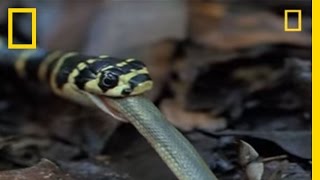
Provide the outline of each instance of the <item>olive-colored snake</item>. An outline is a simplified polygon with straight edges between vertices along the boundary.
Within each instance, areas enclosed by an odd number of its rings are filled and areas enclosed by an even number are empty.
[[[47,83],[56,94],[82,104],[92,106],[97,106],[101,109],[117,119],[131,122],[136,128],[148,141],[176,176],[179,180],[213,180],[217,179],[193,147],[180,132],[173,127],[153,104],[153,103],[140,95],[152,88],[152,81],[144,64],[136,59],[120,59],[107,56],[86,56],[74,52],[68,53],[63,53],[59,51],[55,51],[49,52],[42,49],[32,50],[8,50],[5,38],[0,41],[0,69],[10,70],[22,78],[40,81]]]

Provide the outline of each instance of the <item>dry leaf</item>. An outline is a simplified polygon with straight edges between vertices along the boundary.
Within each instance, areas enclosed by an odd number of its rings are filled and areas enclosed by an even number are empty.
[[[220,22],[219,21],[225,16],[227,12],[227,6],[221,3],[209,2],[191,2],[190,5],[190,12],[189,10],[190,18],[190,35],[192,39],[196,39],[200,37],[202,35],[200,34],[205,34],[209,33],[218,26]]]
[[[208,134],[216,136],[229,136],[248,137],[262,139],[270,141],[275,143],[278,145],[290,154],[306,159],[311,159],[311,132],[309,131],[273,131],[265,132],[261,131],[257,132],[253,131],[235,131],[227,130],[229,131],[215,132],[205,132]]]
[[[114,164],[113,162],[110,166],[108,161],[104,160],[100,159],[102,160],[92,160],[68,161],[61,161],[59,162],[59,166],[66,172],[71,175],[74,179],[81,180],[133,180],[130,176],[125,173],[121,173],[117,172],[117,168],[114,168]],[[121,171],[124,172],[126,171]]]
[[[295,86],[296,90],[296,92],[299,96],[302,101],[305,108],[307,110],[311,112],[312,104],[312,72],[311,61],[307,60],[304,60],[292,58],[290,59],[286,59],[286,67],[289,72],[289,75],[293,82]]]
[[[266,163],[265,164],[265,172],[263,176],[263,180],[311,180],[311,173],[306,170],[299,165],[299,164],[285,160],[283,161],[273,161]]]
[[[0,171],[0,179],[3,180],[13,180],[11,179],[18,180],[24,180],[28,179],[33,180],[58,180],[56,179],[63,180],[72,180],[71,176],[68,174],[63,172],[52,162],[46,159],[42,159],[39,163],[31,167],[27,168],[14,170],[4,171]]]
[[[273,84],[275,84],[275,82],[279,82],[279,80],[282,76],[283,74],[283,70],[281,69],[276,69],[269,66],[264,65],[257,65],[257,66],[245,68],[247,67],[245,67],[237,69],[232,72],[233,79],[240,81],[249,85],[246,87],[249,92],[254,92],[268,88]]]
[[[259,155],[253,147],[249,144],[241,140],[239,146],[239,161],[241,166],[246,170],[246,174],[249,180],[261,180],[264,170],[264,166],[262,161],[259,159]]]

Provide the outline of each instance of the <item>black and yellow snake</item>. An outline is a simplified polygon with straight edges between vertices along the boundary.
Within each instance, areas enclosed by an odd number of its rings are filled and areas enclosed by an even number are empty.
[[[73,52],[65,53],[58,51],[47,51],[42,49],[32,50],[8,50],[6,39],[0,39],[0,66],[12,71],[22,78],[40,81],[48,84],[55,94],[85,105],[93,106],[97,106],[105,112],[120,120],[128,121],[134,125],[137,129],[148,141],[158,153],[163,160],[180,180],[215,180],[216,178],[209,168],[189,142],[185,139],[183,135],[170,124],[156,107],[147,99],[140,95],[146,91],[151,89],[153,84],[145,65],[141,62],[135,59],[122,59],[110,57],[105,55],[101,56],[88,56]]]

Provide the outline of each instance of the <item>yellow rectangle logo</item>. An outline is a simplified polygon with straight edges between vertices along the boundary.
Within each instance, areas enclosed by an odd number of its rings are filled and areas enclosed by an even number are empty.
[[[36,31],[37,33],[36,26],[36,8],[8,8],[8,49],[35,49],[37,48],[36,37]],[[14,44],[13,41],[13,14],[16,13],[31,13],[32,19],[32,24],[31,22],[32,30],[32,43],[30,44]]]
[[[289,32],[298,32],[302,31],[302,11],[298,9],[293,9],[291,10],[285,10],[284,15],[284,31]],[[298,15],[298,26],[293,28],[288,27],[288,20],[289,22],[288,15],[290,13],[297,13]]]

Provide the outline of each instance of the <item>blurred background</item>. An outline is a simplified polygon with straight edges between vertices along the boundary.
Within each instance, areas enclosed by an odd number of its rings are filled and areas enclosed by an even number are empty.
[[[38,47],[54,50],[77,51],[90,55],[108,55],[123,58],[137,58],[146,63],[155,83],[153,90],[147,94],[167,117],[169,121],[185,134],[220,179],[244,179],[248,174],[239,162],[238,139],[242,139],[249,143],[260,155],[259,159],[265,164],[263,179],[311,179],[311,0],[281,0],[277,1],[263,0],[201,0],[197,1],[167,0],[112,0],[92,0],[88,1],[74,0],[15,0],[0,2],[0,16],[1,32],[5,32],[7,27],[7,7],[37,7],[37,31]],[[153,150],[131,125],[121,123],[94,109],[89,110],[55,96],[47,89],[36,84],[0,77],[2,83],[0,91],[0,171],[0,177],[8,177],[16,173],[32,179],[41,179],[36,175],[38,171],[54,174],[48,178],[77,179],[176,179]],[[284,9],[302,9],[302,32],[284,32]],[[29,41],[31,32],[29,15],[19,15],[14,20],[15,35]],[[289,15],[289,27],[297,27],[297,15]],[[13,170],[18,168],[27,168],[22,170]]]

